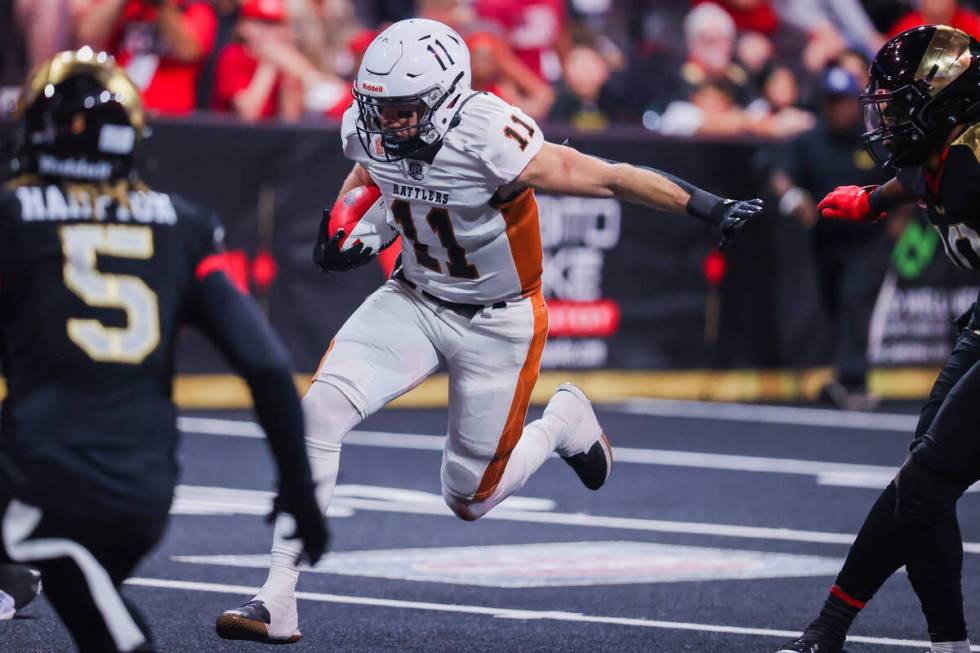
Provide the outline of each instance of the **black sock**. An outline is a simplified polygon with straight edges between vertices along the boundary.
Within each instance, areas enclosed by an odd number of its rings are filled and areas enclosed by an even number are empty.
[[[864,603],[853,598],[836,585],[834,585],[819,615],[807,628],[804,634],[804,639],[811,639],[833,647],[839,647],[843,645],[848,631],[852,623],[860,611],[864,607]]]

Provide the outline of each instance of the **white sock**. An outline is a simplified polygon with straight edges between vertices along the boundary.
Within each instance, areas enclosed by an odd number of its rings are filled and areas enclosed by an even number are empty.
[[[314,383],[303,402],[307,426],[307,451],[314,480],[317,484],[317,500],[321,510],[325,515],[337,482],[342,437],[362,420],[360,414],[343,394],[331,385],[323,383]],[[293,595],[300,573],[295,562],[301,550],[301,543],[295,539],[286,539],[296,531],[291,515],[281,513],[276,520],[271,552],[269,575],[259,594],[280,596]]]
[[[484,501],[470,506],[468,511],[481,517],[513,493],[517,492],[554,451],[559,434],[565,423],[552,416],[537,420],[526,425],[520,439],[512,452],[500,481],[492,494]]]
[[[931,647],[931,653],[970,653],[970,644],[969,640],[961,640],[963,641],[951,642],[932,642]]]

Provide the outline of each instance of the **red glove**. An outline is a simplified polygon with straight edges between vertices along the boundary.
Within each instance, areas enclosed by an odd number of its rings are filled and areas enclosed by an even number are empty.
[[[852,186],[839,186],[825,196],[817,206],[817,210],[821,217],[825,218],[857,222],[876,220],[884,217],[885,213],[873,214],[869,200],[871,192],[875,190],[877,186],[871,185],[866,187]]]

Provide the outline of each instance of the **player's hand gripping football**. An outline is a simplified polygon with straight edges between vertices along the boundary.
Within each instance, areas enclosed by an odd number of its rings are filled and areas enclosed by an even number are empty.
[[[721,220],[718,224],[721,232],[721,236],[718,247],[719,251],[723,251],[729,247],[745,224],[762,213],[764,206],[763,199],[752,199],[747,201],[733,200],[724,200]]]
[[[326,518],[321,512],[316,497],[316,486],[310,479],[304,482],[294,481],[282,481],[273,504],[273,509],[267,520],[273,523],[279,513],[288,513],[293,517],[295,524],[295,532],[285,539],[299,539],[302,543],[302,549],[296,561],[297,565],[304,560],[312,566],[326,553],[329,542],[329,531]]]
[[[875,220],[884,217],[884,213],[875,214],[870,205],[870,195],[878,186],[838,186],[821,200],[817,207],[820,217],[854,222]]]
[[[359,267],[369,262],[374,256],[373,251],[359,242],[348,249],[342,251],[340,246],[346,234],[342,228],[337,230],[333,237],[329,237],[329,228],[330,214],[329,210],[324,209],[318,231],[317,240],[313,252],[313,262],[322,272],[345,271]]]

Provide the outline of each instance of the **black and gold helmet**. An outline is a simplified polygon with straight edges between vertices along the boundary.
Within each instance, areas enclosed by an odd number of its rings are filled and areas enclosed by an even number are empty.
[[[908,30],[893,38],[880,49],[871,64],[869,85],[860,99],[865,111],[866,132],[863,137],[866,146],[873,157],[883,166],[898,167],[918,165],[941,147],[957,125],[972,123],[980,119],[980,43],[962,31],[946,26],[929,25]]]
[[[22,88],[14,115],[18,125],[16,162],[17,172],[84,180],[104,180],[128,177],[132,171],[135,152],[143,137],[145,121],[140,92],[108,54],[85,47],[75,51],[60,52],[37,67],[30,75]]]

